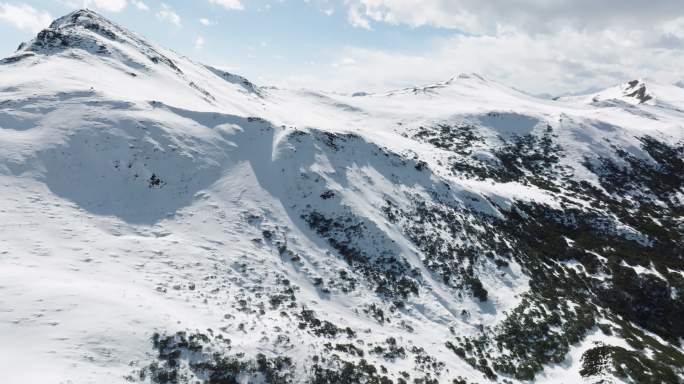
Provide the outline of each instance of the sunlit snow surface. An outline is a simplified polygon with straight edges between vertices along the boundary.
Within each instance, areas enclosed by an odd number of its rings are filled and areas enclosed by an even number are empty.
[[[595,176],[580,165],[585,155],[610,154],[611,144],[643,157],[636,137],[646,134],[672,144],[684,139],[684,88],[648,84],[654,98],[643,104],[619,101],[624,94],[615,89],[594,97],[548,101],[534,98],[474,75],[463,75],[433,86],[355,97],[315,91],[258,88],[240,78],[206,67],[118,29],[115,42],[90,29],[66,25],[93,45],[19,52],[23,58],[0,64],[0,355],[0,370],[4,383],[117,383],[154,355],[149,343],[152,332],[219,329],[232,339],[233,348],[249,355],[259,352],[304,356],[321,347],[320,341],[274,310],[257,315],[234,310],[235,301],[257,288],[268,291],[279,277],[300,287],[297,300],[334,324],[352,327],[366,343],[395,337],[408,345],[416,345],[446,364],[441,382],[460,375],[482,381],[482,375],[447,349],[443,343],[450,333],[475,335],[479,326],[496,325],[528,289],[528,278],[513,261],[507,273],[485,269],[479,272],[490,297],[487,302],[456,294],[425,268],[415,246],[382,215],[380,208],[389,198],[398,206],[410,206],[406,196],[443,188],[450,199],[496,217],[515,200],[530,200],[557,207],[560,200],[546,190],[518,183],[498,183],[454,176],[446,166],[447,152],[412,138],[416,128],[444,123],[476,124],[491,139],[538,132],[551,125],[567,155],[562,161],[575,169],[575,177],[596,183]],[[347,264],[300,217],[308,208],[332,213],[351,212],[382,238],[380,245],[402,256],[426,278],[419,296],[410,297],[399,318],[415,329],[406,333],[397,320],[383,325],[358,310],[378,297],[369,286],[349,292],[323,293],[314,278],[337,279],[336,271]],[[572,349],[565,362],[548,368],[537,378],[539,382],[574,383],[582,380],[578,373],[581,353],[596,341],[623,346],[624,341],[594,333]],[[324,133],[354,134],[356,138],[339,151],[329,149],[313,138]],[[269,231],[302,258],[298,263],[287,262],[265,235]],[[430,172],[417,172],[412,165],[400,167],[378,150],[425,162]],[[396,372],[412,368],[400,360],[387,362],[369,354],[368,361],[377,361]],[[293,343],[279,349],[272,341],[278,333],[288,334]],[[334,205],[318,197],[325,191],[334,191]],[[167,57],[177,68],[149,57]],[[110,53],[100,53],[99,43]]]

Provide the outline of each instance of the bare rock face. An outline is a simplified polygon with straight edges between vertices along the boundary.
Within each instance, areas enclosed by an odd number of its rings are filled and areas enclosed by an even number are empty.
[[[646,84],[638,80],[632,80],[626,84],[624,91],[625,96],[637,99],[640,104],[642,104],[654,98],[649,94],[648,95]]]

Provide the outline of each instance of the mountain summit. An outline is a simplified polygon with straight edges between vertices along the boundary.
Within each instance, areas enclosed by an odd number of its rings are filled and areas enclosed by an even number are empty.
[[[78,49],[90,53],[108,56],[116,55],[126,58],[126,51],[136,49],[142,54],[146,55],[151,61],[159,61],[159,56],[163,56],[154,49],[152,45],[125,29],[111,22],[93,11],[87,10],[78,10],[56,20],[46,29],[42,31],[31,41],[21,45],[15,57],[19,58],[27,53],[46,54],[56,53],[71,49]],[[178,69],[173,66],[171,67],[178,71]]]
[[[56,20],[46,29],[40,32],[36,38],[27,46],[29,50],[49,52],[49,48],[74,48],[78,47],[87,50],[91,48],[90,43],[107,40],[114,42],[119,41],[143,45],[147,45],[130,32],[106,19],[93,11],[87,10],[78,10]],[[86,40],[86,44],[79,44],[81,40]]]
[[[118,39],[116,35],[129,36],[133,35],[130,31],[112,22],[104,17],[93,11],[88,9],[79,9],[53,21],[48,29],[55,30],[67,30],[75,28],[84,28],[88,30],[95,31],[110,39],[114,40]]]
[[[634,106],[639,105],[647,108],[652,107],[667,109],[684,109],[684,90],[680,87],[676,85],[662,84],[642,79],[635,79],[599,92],[588,95],[565,97],[559,100],[572,103],[576,102],[592,104],[601,107],[620,106],[630,109]]]
[[[0,64],[0,206],[5,230],[0,231],[0,325],[3,379],[7,382],[270,383],[681,383],[684,372],[684,253],[684,117],[679,88],[636,82],[591,97],[542,100],[470,74],[431,86],[360,96],[260,87],[239,76],[206,66],[156,45],[88,10],[62,17]]]
[[[45,87],[64,90],[64,79],[69,79],[68,85],[74,89],[87,89],[118,100],[126,99],[146,102],[152,100],[174,104],[195,102],[195,108],[221,105],[224,109],[233,110],[244,106],[245,95],[252,99],[255,108],[257,108],[260,91],[257,86],[242,77],[208,66],[204,66],[174,52],[151,43],[124,28],[89,10],[78,10],[56,20],[32,40],[21,45],[16,53],[1,61],[5,66],[22,67],[31,67],[32,71],[26,71],[36,82],[45,83]],[[165,94],[159,91],[170,85],[176,90],[173,94]],[[61,77],[55,78],[52,71],[61,71]]]

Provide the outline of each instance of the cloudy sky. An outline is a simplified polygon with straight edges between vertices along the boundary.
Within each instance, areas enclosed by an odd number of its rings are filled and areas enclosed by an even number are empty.
[[[684,79],[684,4],[679,0],[305,0],[0,0],[0,56],[10,55],[21,41],[28,40],[53,19],[81,7],[91,8],[145,37],[197,60],[231,70],[262,84],[344,91],[375,91],[444,80],[462,72],[476,72],[503,83],[532,93],[565,94],[603,87],[638,77],[664,82],[676,82]]]

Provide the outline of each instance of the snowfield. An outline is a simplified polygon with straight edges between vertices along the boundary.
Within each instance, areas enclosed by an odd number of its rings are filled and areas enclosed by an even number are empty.
[[[77,11],[60,19],[0,64],[0,367],[4,383],[197,383],[475,383],[684,382],[684,328],[680,322],[684,289],[684,88],[639,80],[592,95],[548,100],[538,99],[470,73],[434,85],[360,96],[260,87],[239,76],[222,72],[157,46],[90,11]]]

